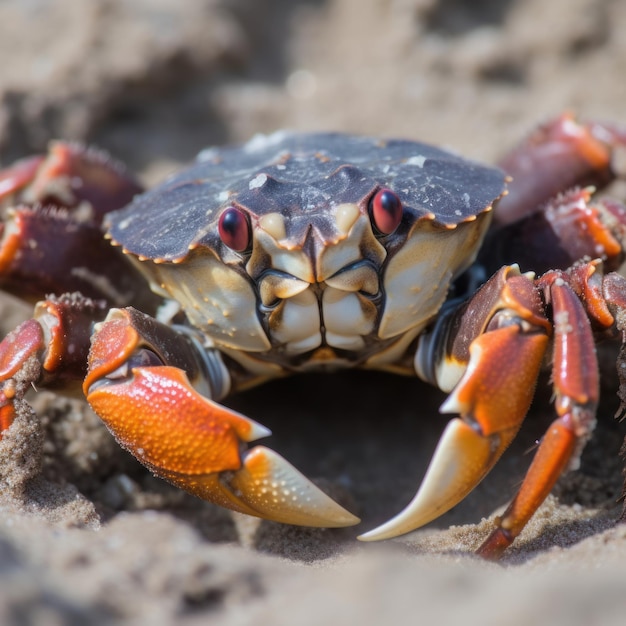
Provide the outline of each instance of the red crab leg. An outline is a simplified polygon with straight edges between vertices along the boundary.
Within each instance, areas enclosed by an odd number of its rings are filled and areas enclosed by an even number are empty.
[[[595,345],[588,316],[576,294],[565,281],[563,272],[551,272],[538,282],[546,291],[553,309],[554,329],[553,381],[556,398],[555,405],[558,417],[545,434],[519,491],[503,515],[496,520],[497,527],[478,550],[478,554],[486,558],[497,558],[515,539],[549,493],[561,474],[584,444],[594,425],[599,392],[598,366],[595,351]]]
[[[132,301],[148,312],[154,311],[159,300],[150,291],[145,281],[123,256],[120,250],[114,249],[103,237],[101,222],[106,213],[122,207],[141,191],[141,187],[124,172],[123,168],[98,150],[60,142],[51,143],[48,155],[23,160],[0,172],[0,201],[9,206],[3,211],[0,226],[0,281],[4,290],[35,303],[46,294],[80,291],[83,295],[97,299],[106,298],[112,305],[121,306]]]
[[[358,523],[358,519],[334,502],[278,454],[260,445],[247,451],[244,444],[270,434],[268,429],[200,394],[189,380],[202,387],[202,367],[188,340],[171,329],[131,309],[112,311],[94,336],[84,388],[89,403],[114,434],[118,441],[154,473],[196,496],[237,511],[285,523],[313,526],[346,526]],[[209,387],[217,382],[209,380]]]
[[[0,433],[10,427],[15,417],[15,403],[21,400],[32,384],[36,383],[44,386],[60,388],[68,392],[78,391],[85,374],[85,366],[89,345],[92,323],[103,318],[106,308],[103,302],[96,302],[77,295],[49,299],[36,305],[33,318],[22,323],[0,343]]]
[[[43,155],[37,155],[17,161],[7,168],[0,170],[0,201],[11,197],[31,183],[34,179],[45,158]]]
[[[41,325],[36,320],[32,319],[24,322],[4,339],[0,345],[0,379],[2,387],[0,394],[0,433],[9,428],[15,419],[15,410],[14,406],[15,398],[19,393],[15,378],[27,363],[34,361],[38,364],[33,368],[30,382],[35,382],[39,377],[40,371],[37,358],[39,352],[45,349],[44,337]],[[24,389],[21,395],[25,393]]]
[[[359,537],[364,541],[390,538],[413,530],[440,516],[459,502],[479,483],[495,464],[516,434],[529,408],[538,374],[548,342],[550,326],[542,311],[542,305],[532,281],[528,276],[520,275],[517,267],[506,267],[496,274],[452,320],[449,345],[445,349],[447,356],[435,376],[441,388],[455,388],[440,410],[447,413],[460,413],[460,418],[451,419],[441,438],[421,486],[412,502],[398,515],[383,525]],[[473,315],[463,316],[468,309]],[[455,387],[460,372],[464,372]]]
[[[479,262],[489,274],[504,265],[515,262],[523,268],[530,268],[538,274],[555,269],[566,269],[579,260],[585,258],[601,258],[607,271],[618,269],[624,260],[626,244],[626,206],[611,198],[593,199],[591,188],[575,188],[567,191],[550,200],[541,210],[519,221],[489,233],[487,241],[479,256]]]
[[[513,178],[507,196],[501,199],[494,214],[494,224],[500,226],[516,221],[540,209],[543,204],[564,190],[579,187],[593,186],[601,189],[616,178],[611,166],[613,147],[626,145],[626,131],[597,123],[580,124],[571,113],[564,113],[559,117],[541,126],[520,145],[501,160],[499,166]]]
[[[47,154],[23,159],[0,171],[0,200],[17,204],[63,207],[72,215],[76,212],[80,220],[88,220],[99,226],[105,214],[125,206],[143,188],[125,170],[123,166],[109,157],[105,152],[77,144],[56,141],[51,143]],[[85,210],[87,204],[90,210]]]

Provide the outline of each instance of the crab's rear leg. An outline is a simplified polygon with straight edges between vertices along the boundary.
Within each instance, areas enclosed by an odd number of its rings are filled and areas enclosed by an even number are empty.
[[[571,113],[567,112],[543,124],[500,160],[499,165],[512,179],[508,193],[499,203],[494,215],[494,230],[522,219],[540,210],[550,200],[565,190],[591,186],[600,190],[617,178],[612,164],[614,148],[626,146],[626,129],[594,122],[580,123]]]
[[[270,434],[268,429],[210,399],[227,393],[229,385],[228,374],[217,351],[198,347],[187,334],[182,334],[133,309],[114,309],[96,333],[93,340],[84,392],[93,409],[105,422],[119,442],[157,475],[199,497],[234,510],[276,521],[311,526],[346,526],[358,523],[358,519],[328,497],[278,454],[262,446],[247,449],[246,443]]]
[[[569,114],[565,114],[541,127],[524,142],[505,157],[500,164],[512,177],[506,196],[501,199],[494,213],[494,220],[477,259],[488,275],[505,265],[514,263],[540,274],[555,269],[565,269],[584,258],[601,258],[607,271],[619,269],[625,258],[626,240],[626,207],[616,199],[593,194],[624,173],[615,171],[615,153],[617,148],[626,149],[626,130],[594,123],[581,124]]]
[[[121,166],[102,151],[73,144],[53,141],[47,154],[22,160],[0,171],[0,282],[2,289],[34,303],[51,293],[79,292],[88,297],[108,300],[111,305],[122,306],[131,302],[152,313],[160,301],[150,290],[138,271],[125,260],[120,250],[114,248],[105,240],[102,225],[103,215],[126,205],[142,188]]]
[[[432,334],[423,338],[416,357],[416,368],[420,376],[435,383],[444,390],[453,391],[442,407],[442,412],[457,413],[461,416],[451,420],[445,430],[420,488],[412,502],[398,515],[382,526],[361,536],[365,540],[385,539],[411,531],[440,516],[459,502],[479,483],[495,464],[516,434],[529,408],[535,385],[551,332],[550,324],[544,315],[542,302],[530,276],[521,275],[515,266],[503,268],[482,287],[467,305],[451,313]]]

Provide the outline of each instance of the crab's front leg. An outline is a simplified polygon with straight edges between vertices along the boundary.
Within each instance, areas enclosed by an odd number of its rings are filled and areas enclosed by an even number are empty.
[[[416,368],[419,376],[436,384],[443,390],[452,392],[441,408],[441,412],[461,414],[449,422],[441,438],[422,484],[414,499],[402,512],[382,526],[362,535],[359,539],[372,540],[390,538],[413,530],[437,518],[458,503],[486,476],[515,436],[530,406],[536,381],[551,333],[551,327],[543,312],[543,304],[530,276],[521,274],[515,265],[503,268],[488,281],[467,304],[449,312],[431,334],[423,336],[416,355]]]
[[[599,396],[599,378],[595,344],[588,314],[571,285],[568,273],[554,271],[542,276],[538,284],[551,308],[554,327],[554,346],[552,358],[552,379],[557,417],[546,432],[539,445],[530,467],[518,492],[502,516],[496,518],[496,528],[476,552],[485,558],[498,558],[520,533],[526,524],[547,496],[562,473],[572,462],[576,462],[582,449],[594,427]]]
[[[529,275],[521,275],[515,266],[504,267],[462,308],[453,313],[443,324],[448,334],[436,331],[424,340],[418,352],[418,372],[452,393],[442,407],[442,411],[461,414],[448,424],[418,493],[406,509],[385,525],[365,535],[365,539],[386,538],[410,531],[441,515],[465,497],[490,470],[512,440],[529,408],[537,378],[549,340],[552,336],[552,376],[557,417],[543,438],[519,491],[507,510],[496,522],[497,526],[477,552],[483,557],[496,558],[512,543],[549,493],[562,472],[577,456],[593,427],[599,391],[598,368],[590,317],[608,329],[612,322],[608,309],[601,310],[608,295],[594,294],[598,287],[586,278],[585,269],[594,270],[594,263],[589,263],[568,272],[549,272],[536,281]],[[596,310],[591,310],[593,295],[598,295]],[[551,312],[550,321],[543,313],[547,304]],[[426,363],[435,363],[429,372]],[[588,302],[586,311],[580,298]]]
[[[496,521],[496,528],[477,551],[485,558],[497,558],[513,541],[549,492],[563,470],[578,462],[579,455],[594,426],[599,393],[599,378],[593,333],[621,339],[622,345],[618,363],[619,393],[622,412],[626,403],[624,392],[626,380],[623,367],[626,341],[626,278],[614,272],[604,275],[602,264],[598,259],[579,263],[564,271],[549,271],[536,281],[552,311],[554,330],[554,347],[552,373],[557,417],[542,439],[532,463],[517,494],[503,514]]]
[[[281,522],[311,526],[339,527],[358,523],[358,519],[328,497],[278,454],[263,446],[247,449],[246,443],[271,434],[268,429],[210,399],[211,395],[219,397],[228,390],[228,373],[217,350],[199,348],[187,336],[130,308],[113,310],[93,338],[84,392],[91,406],[104,421],[120,443],[158,476],[201,498],[237,511]]]

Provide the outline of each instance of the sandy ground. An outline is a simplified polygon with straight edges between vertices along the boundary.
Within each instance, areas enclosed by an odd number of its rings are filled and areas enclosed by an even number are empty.
[[[531,457],[529,452],[551,419],[548,379],[541,380],[535,405],[517,440],[494,471],[465,502],[423,530],[382,544],[359,544],[354,537],[400,510],[415,491],[445,421],[436,411],[444,396],[416,381],[359,373],[283,381],[233,398],[230,404],[273,429],[272,445],[364,520],[357,529],[315,530],[282,526],[233,515],[185,495],[155,479],[117,447],[95,416],[79,401],[55,400],[44,391],[31,398],[39,417],[25,415],[0,443],[0,624],[320,624],[417,622],[427,624],[623,624],[625,618],[626,526],[618,524],[622,466],[618,453],[626,429],[615,420],[615,378],[608,354],[597,432],[584,453],[581,469],[566,476],[500,564],[482,562],[471,554],[490,530],[490,518],[513,494]],[[626,4],[617,0],[377,0],[223,0],[102,0],[98,2],[5,0],[0,5],[0,157],[2,163],[44,148],[49,138],[63,137],[97,143],[130,164],[150,184],[192,158],[199,148],[281,128],[334,129],[410,137],[446,145],[471,157],[491,161],[536,124],[569,107],[585,118],[626,122],[623,111],[626,94]],[[27,310],[8,298],[2,301],[2,327],[8,331]]]

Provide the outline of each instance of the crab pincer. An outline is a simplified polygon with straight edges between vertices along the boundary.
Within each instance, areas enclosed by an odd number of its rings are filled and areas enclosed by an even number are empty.
[[[247,450],[245,444],[271,434],[269,429],[202,395],[194,389],[190,380],[200,374],[198,362],[183,337],[133,309],[112,311],[94,335],[89,361],[89,371],[84,383],[85,396],[92,407],[114,434],[118,442],[158,476],[199,497],[233,510],[275,521],[299,525],[333,527],[349,526],[358,523],[359,519],[338,505],[278,454],[261,445]]]
[[[451,391],[440,412],[461,415],[448,422],[417,494],[402,512],[381,526],[358,537],[367,541],[390,538],[413,530],[437,518],[462,500],[490,471],[516,435],[529,408],[535,384],[551,333],[550,326],[541,309],[541,302],[529,276],[521,275],[517,267],[507,267],[502,269],[481,288],[470,302],[473,313],[471,319],[466,316],[467,308],[463,307],[450,320],[451,332],[442,359],[435,368],[431,365],[421,375],[434,378],[442,389]],[[431,349],[426,338],[420,350]]]

